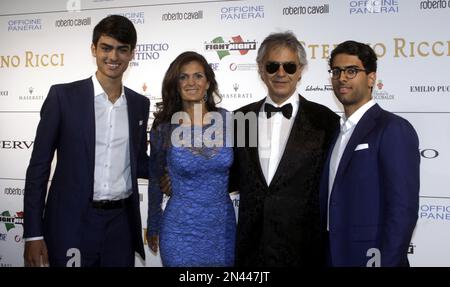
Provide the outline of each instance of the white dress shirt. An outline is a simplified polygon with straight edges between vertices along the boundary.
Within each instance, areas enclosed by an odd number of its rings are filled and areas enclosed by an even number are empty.
[[[340,120],[340,131],[339,135],[337,139],[331,155],[329,168],[328,203],[328,209],[330,201],[331,194],[335,178],[339,165],[341,159],[347,145],[354,131],[355,127],[363,116],[375,103],[373,99],[371,99],[357,110],[347,119],[344,113]],[[329,229],[329,215],[327,221],[327,229]]]
[[[123,86],[121,94],[114,104],[110,102],[107,95],[94,75],[92,79],[94,87],[95,125],[96,134],[95,141],[95,158],[94,181],[94,189],[93,200],[117,200],[127,198],[132,192],[130,161],[129,130],[127,103]]]
[[[299,108],[299,97],[296,92],[288,98],[282,105],[277,105],[268,95],[262,106],[258,118],[258,153],[262,171],[266,180],[267,185],[269,186],[271,181],[272,180],[284,151],[292,127]],[[285,118],[281,112],[274,113],[269,119],[264,111],[265,103],[271,104],[276,107],[281,107],[289,103],[292,105],[293,109],[292,115],[290,119]]]

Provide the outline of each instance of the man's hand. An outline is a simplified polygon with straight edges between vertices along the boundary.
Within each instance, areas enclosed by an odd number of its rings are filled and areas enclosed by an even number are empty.
[[[157,253],[159,245],[159,236],[157,235],[152,235],[154,236],[149,236],[147,239],[150,248],[153,252]]]
[[[172,192],[171,187],[171,183],[170,178],[167,171],[167,167],[164,174],[160,179],[160,186],[161,192],[165,194],[167,196],[171,196]]]
[[[25,263],[25,267],[49,267],[48,258],[48,253],[46,245],[44,240],[35,240],[33,241],[26,241],[25,243],[24,258]]]

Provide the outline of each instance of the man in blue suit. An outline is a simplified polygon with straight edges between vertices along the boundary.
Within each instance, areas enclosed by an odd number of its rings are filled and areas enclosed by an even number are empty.
[[[329,60],[331,79],[335,95],[342,104],[345,112],[341,119],[341,128],[330,149],[322,177],[320,195],[321,217],[321,225],[325,235],[328,263],[332,266],[409,266],[407,252],[417,219],[419,195],[419,169],[420,157],[418,147],[418,137],[414,129],[408,121],[382,109],[372,98],[372,90],[376,80],[377,57],[373,50],[367,45],[353,41],[347,41],[338,45],[332,52]]]
[[[146,134],[149,109],[149,99],[123,86],[122,77],[134,55],[137,36],[133,24],[125,17],[112,15],[99,22],[94,29],[91,50],[97,64],[97,71],[92,77],[71,83],[52,86],[41,110],[41,119],[38,126],[33,151],[26,176],[24,204],[24,228],[25,248],[24,257],[26,266],[134,266],[136,251],[144,258],[137,177],[147,177],[148,164]],[[56,150],[57,162],[48,195],[47,190],[51,164]]]

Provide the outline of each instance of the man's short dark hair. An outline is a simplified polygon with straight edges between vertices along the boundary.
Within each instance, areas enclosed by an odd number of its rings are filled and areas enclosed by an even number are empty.
[[[95,27],[93,33],[92,43],[96,46],[100,37],[104,35],[111,37],[122,43],[131,45],[131,50],[134,50],[136,45],[137,39],[137,34],[134,26],[132,22],[127,18],[123,16],[117,15],[110,15],[99,22]]]
[[[329,61],[329,65],[331,69],[334,58],[339,54],[343,54],[354,55],[358,57],[362,63],[367,73],[376,72],[377,68],[377,57],[373,49],[369,45],[362,43],[354,41],[349,40],[339,44],[332,52]]]

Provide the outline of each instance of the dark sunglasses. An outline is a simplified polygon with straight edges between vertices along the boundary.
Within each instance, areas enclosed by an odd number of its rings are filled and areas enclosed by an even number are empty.
[[[265,67],[267,72],[270,74],[276,73],[279,69],[281,65],[282,65],[285,72],[289,74],[294,74],[297,70],[297,64],[293,62],[287,62],[283,63],[277,62],[268,62]]]

